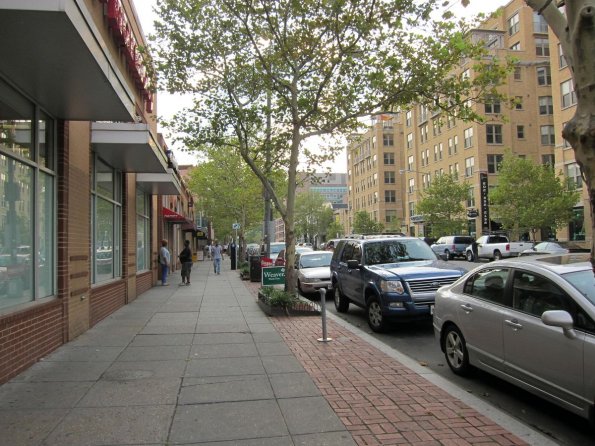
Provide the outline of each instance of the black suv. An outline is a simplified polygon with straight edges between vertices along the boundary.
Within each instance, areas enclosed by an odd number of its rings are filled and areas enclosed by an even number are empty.
[[[464,269],[456,268],[441,260],[424,241],[414,237],[392,237],[388,238],[340,240],[336,245],[330,266],[335,306],[338,312],[347,312],[350,303],[367,309],[367,318],[370,328],[376,332],[385,331],[391,318],[405,318],[428,317],[433,314],[435,293],[438,288],[452,283],[465,273]]]

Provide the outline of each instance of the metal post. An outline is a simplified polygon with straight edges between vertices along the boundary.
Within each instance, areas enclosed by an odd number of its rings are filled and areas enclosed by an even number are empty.
[[[326,316],[326,288],[322,288],[319,290],[320,294],[321,308],[322,330],[322,335],[323,337],[318,339],[319,342],[327,342],[332,341],[332,338],[327,337]]]

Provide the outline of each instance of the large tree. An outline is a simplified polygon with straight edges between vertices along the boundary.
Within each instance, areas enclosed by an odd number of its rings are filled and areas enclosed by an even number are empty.
[[[294,217],[297,167],[301,156],[314,164],[333,156],[334,145],[320,155],[305,148],[309,138],[325,135],[349,134],[360,126],[358,118],[381,111],[397,110],[402,105],[419,103],[467,118],[474,117],[465,100],[493,93],[505,74],[496,61],[489,66],[477,64],[473,79],[455,75],[462,59],[479,59],[486,51],[482,42],[472,43],[467,39],[469,29],[447,17],[434,20],[431,13],[442,3],[438,0],[371,1],[367,0],[220,0],[158,0],[156,30],[157,69],[162,78],[162,87],[168,91],[194,94],[196,99],[193,107],[171,122],[189,148],[232,145],[260,179],[285,223],[288,262],[286,286],[295,282],[293,265],[295,244]],[[286,200],[282,200],[273,188],[269,176],[272,166],[286,168],[288,178]]]
[[[526,4],[542,15],[560,42],[562,50],[572,74],[577,100],[576,112],[573,118],[565,124],[562,135],[573,147],[576,160],[580,167],[586,182],[589,195],[592,230],[591,247],[591,261],[595,272],[595,217],[594,213],[595,189],[595,0],[565,0],[565,14],[558,9],[558,1],[546,0],[525,0]]]
[[[511,152],[507,152],[500,166],[497,186],[489,192],[491,218],[501,223],[505,229],[511,230],[515,238],[527,231],[531,232],[533,241],[538,230],[563,227],[572,217],[572,210],[579,197],[579,193],[568,188],[568,184],[564,184],[551,166],[547,165],[539,165],[530,160],[514,156]]]
[[[376,234],[380,233],[384,230],[384,226],[379,222],[374,221],[370,216],[368,212],[364,211],[359,211],[354,214],[353,227],[353,232],[359,234],[367,235],[368,234]]]
[[[417,214],[423,215],[425,223],[431,227],[431,236],[438,237],[446,235],[460,234],[466,228],[467,220],[465,202],[469,195],[470,186],[466,181],[461,183],[456,175],[452,174],[444,174],[435,177],[429,186],[424,191],[421,198],[416,207]]]

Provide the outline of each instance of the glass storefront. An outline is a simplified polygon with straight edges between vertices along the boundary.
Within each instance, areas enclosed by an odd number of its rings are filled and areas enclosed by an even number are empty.
[[[137,258],[137,272],[140,271],[148,270],[150,266],[150,196],[144,193],[141,190],[137,190],[136,202],[137,222],[137,250],[136,254]]]
[[[92,257],[93,269],[93,283],[101,283],[121,276],[121,232],[122,228],[121,219],[121,182],[122,174],[94,156],[92,182],[92,215],[91,224],[93,228],[92,236],[93,253]]]
[[[54,130],[55,122],[7,84],[0,79],[0,195],[2,202],[0,206],[0,308],[5,308],[53,295],[55,291],[55,201]]]

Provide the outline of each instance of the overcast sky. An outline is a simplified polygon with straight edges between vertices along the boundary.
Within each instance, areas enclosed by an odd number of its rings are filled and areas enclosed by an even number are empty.
[[[455,15],[470,17],[479,13],[488,13],[510,2],[512,0],[471,0],[470,5],[465,8],[461,6],[461,0],[451,0],[449,8]],[[169,118],[184,107],[190,104],[190,100],[179,95],[174,96],[164,92],[159,92],[157,102],[157,112],[160,117]],[[133,0],[135,8],[138,14],[145,36],[153,32],[153,23],[156,17],[153,9],[156,4],[156,0]],[[167,141],[170,146],[174,148],[175,155],[179,164],[195,164],[195,156],[188,154],[176,149],[171,138],[163,128],[159,127],[160,131],[164,132]],[[339,158],[336,162],[340,163]]]

